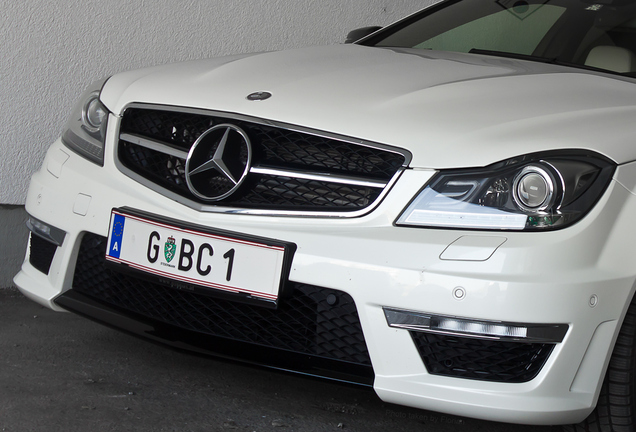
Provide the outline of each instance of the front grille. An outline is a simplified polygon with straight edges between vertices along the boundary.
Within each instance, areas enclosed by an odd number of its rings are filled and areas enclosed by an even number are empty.
[[[439,375],[461,378],[508,383],[520,383],[529,381],[537,376],[553,350],[555,344],[506,342],[494,340],[486,340],[419,332],[410,332],[421,357],[429,373]]]
[[[41,272],[48,275],[52,261],[57,250],[57,245],[46,240],[32,233],[30,235],[29,260],[31,265]]]
[[[83,238],[78,256],[72,289],[131,316],[138,315],[187,330],[261,346],[366,366],[371,364],[354,301],[348,294],[340,291],[294,283],[289,296],[279,300],[279,306],[275,310],[170,288],[152,279],[140,278],[128,273],[120,273],[105,263],[106,238],[88,233]]]
[[[399,174],[408,161],[409,156],[406,152],[357,143],[257,122],[227,115],[210,115],[134,107],[126,110],[121,123],[118,157],[125,172],[153,189],[180,197],[184,203],[210,211],[221,208],[233,208],[249,210],[322,213],[327,212],[353,212],[365,209],[377,202]],[[186,181],[186,156],[197,139],[210,128],[221,124],[232,124],[246,132],[252,144],[252,169],[239,189],[221,200],[213,201],[202,199],[191,192]]]

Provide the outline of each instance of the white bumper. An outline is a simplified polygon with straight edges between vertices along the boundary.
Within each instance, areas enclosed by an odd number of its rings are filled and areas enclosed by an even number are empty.
[[[199,213],[146,189],[116,170],[112,154],[107,155],[103,169],[81,158],[57,141],[51,148],[41,170],[33,176],[26,207],[30,215],[67,233],[63,244],[56,254],[47,277],[26,262],[14,281],[25,295],[51,308],[61,310],[52,301],[71,286],[80,237],[84,231],[107,237],[111,209],[124,206],[189,223],[290,242],[297,244],[289,279],[298,282],[345,291],[355,300],[375,374],[375,391],[385,401],[463,416],[520,423],[551,424],[576,422],[586,417],[594,406],[617,331],[633,293],[636,268],[629,254],[635,234],[634,225],[627,215],[635,213],[636,201],[633,195],[615,180],[596,208],[574,227],[548,233],[499,233],[405,228],[392,226],[401,211],[432,175],[430,170],[407,170],[380,206],[368,216],[350,219],[284,218],[242,215]],[[524,323],[566,324],[570,327],[562,343],[557,345],[538,376],[527,383],[508,384],[429,375],[408,331],[389,327],[382,307],[485,320]],[[471,237],[471,249],[446,249],[460,237]],[[453,293],[460,286],[466,295],[459,300]],[[493,248],[493,236],[504,242]],[[593,295],[598,299],[594,307],[589,304]],[[614,176],[621,180],[621,170]]]

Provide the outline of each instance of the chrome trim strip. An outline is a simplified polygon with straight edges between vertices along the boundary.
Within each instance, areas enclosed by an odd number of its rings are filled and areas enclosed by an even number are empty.
[[[140,135],[124,133],[119,136],[121,140],[135,144],[149,149],[180,158],[185,160],[188,156],[188,152],[175,148],[164,142],[147,138]]]
[[[381,181],[365,180],[357,179],[354,177],[338,176],[327,174],[310,173],[261,167],[252,167],[249,173],[261,174],[309,180],[311,180],[357,186],[380,188],[384,188],[387,184],[387,182]]]
[[[549,324],[517,323],[485,320],[448,316],[382,307],[389,327],[419,332],[423,332],[488,340],[496,340],[525,343],[561,343],[570,327],[566,324]],[[464,324],[466,329],[472,327],[473,331],[459,328],[455,329],[444,328],[440,323],[449,322]]]

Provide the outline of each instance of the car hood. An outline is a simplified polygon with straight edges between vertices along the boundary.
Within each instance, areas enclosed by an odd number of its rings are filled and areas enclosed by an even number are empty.
[[[106,84],[102,93],[102,101],[114,113],[121,114],[128,104],[135,102],[189,107],[239,113],[408,149],[414,155],[410,166],[434,169],[483,166],[518,155],[554,149],[583,149],[594,150],[620,163],[636,159],[632,140],[636,133],[636,86],[631,80],[604,74],[533,62],[468,54],[341,45],[219,58],[157,67],[115,75]],[[273,96],[265,101],[248,101],[246,96],[257,91],[269,91]]]

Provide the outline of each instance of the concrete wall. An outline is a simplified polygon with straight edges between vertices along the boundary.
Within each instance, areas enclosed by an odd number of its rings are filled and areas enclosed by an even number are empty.
[[[348,31],[365,25],[386,25],[435,1],[433,0],[247,0],[64,0],[56,2],[41,0],[3,1],[0,23],[0,128],[2,135],[0,142],[0,287],[8,287],[24,256],[27,232],[24,226],[24,208],[15,206],[24,203],[30,175],[39,167],[48,146],[60,133],[70,109],[81,92],[92,81],[125,70],[178,61],[248,52],[340,43]]]

